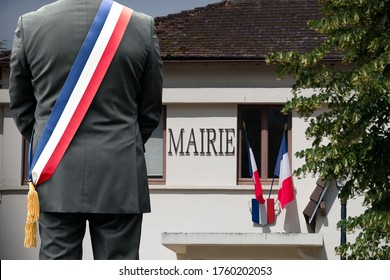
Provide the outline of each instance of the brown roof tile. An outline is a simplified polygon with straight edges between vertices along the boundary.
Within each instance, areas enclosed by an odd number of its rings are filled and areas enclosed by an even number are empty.
[[[297,50],[301,52],[305,52],[320,44],[324,37],[309,29],[307,25],[308,20],[319,18],[319,11],[318,0],[237,0],[233,1],[223,1],[192,10],[157,18],[155,19],[163,60],[179,59],[183,60],[200,59],[264,59],[267,54],[275,50]]]

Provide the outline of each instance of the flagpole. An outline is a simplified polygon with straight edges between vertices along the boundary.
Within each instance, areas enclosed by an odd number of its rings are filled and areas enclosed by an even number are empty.
[[[274,182],[275,177],[275,173],[273,176],[273,177],[270,189],[268,198],[272,197],[271,196],[271,194]]]

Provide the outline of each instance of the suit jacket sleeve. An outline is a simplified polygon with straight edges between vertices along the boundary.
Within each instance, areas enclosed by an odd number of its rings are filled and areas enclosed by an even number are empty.
[[[160,50],[154,22],[153,18],[151,18],[150,43],[150,52],[141,83],[142,90],[138,102],[138,120],[143,143],[146,143],[153,131],[159,124],[162,108],[162,94],[163,80],[162,62],[160,54]]]
[[[10,87],[9,91],[10,97],[10,108],[14,118],[17,127],[23,136],[30,141],[33,130],[34,124],[34,116],[36,105],[36,101],[33,92],[31,73],[29,67],[26,57],[25,52],[23,38],[23,26],[22,17],[20,17],[16,29],[10,63]]]

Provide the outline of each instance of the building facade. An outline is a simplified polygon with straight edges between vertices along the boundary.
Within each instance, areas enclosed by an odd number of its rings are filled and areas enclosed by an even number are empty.
[[[280,109],[291,97],[292,79],[276,80],[276,66],[265,64],[265,55],[276,49],[308,51],[323,39],[307,28],[306,21],[318,17],[317,1],[310,0],[292,1],[243,0],[239,1],[226,1],[156,19],[156,23],[164,65],[163,115],[160,125],[146,145],[146,153],[151,194],[152,212],[144,216],[140,259],[338,259],[334,249],[340,242],[340,231],[336,228],[340,217],[340,206],[337,189],[334,182],[321,182],[322,192],[316,193],[319,182],[317,177],[293,178],[295,199],[282,210],[276,202],[274,223],[262,225],[252,222],[251,201],[254,196],[254,187],[249,171],[247,148],[243,133],[244,122],[257,164],[265,198],[277,198],[278,178],[273,175],[283,131],[287,129],[289,155],[292,171],[304,163],[293,155],[311,144],[304,135],[308,120],[299,119],[295,113],[284,115]],[[26,175],[26,154],[25,143],[15,127],[9,109],[8,83],[10,58],[1,60],[2,86],[0,93],[0,145],[1,149],[0,180],[0,259],[37,259],[37,249],[23,249],[27,187],[23,185]],[[349,202],[348,215],[357,215],[363,211],[361,199]],[[93,259],[88,234],[84,242],[84,259]],[[328,57],[329,63],[338,63],[337,58]]]

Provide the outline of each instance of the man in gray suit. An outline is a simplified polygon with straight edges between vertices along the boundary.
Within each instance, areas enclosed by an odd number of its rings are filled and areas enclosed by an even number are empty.
[[[94,259],[138,259],[138,255],[141,231],[142,214],[150,211],[150,203],[147,174],[144,153],[144,144],[160,121],[162,96],[162,63],[153,18],[140,13],[134,12],[105,76],[79,128],[51,178],[37,186],[41,210],[39,222],[39,231],[41,242],[39,257],[43,259],[82,259],[82,242],[88,220]],[[43,7],[37,11],[21,16],[18,21],[11,58],[10,93],[10,106],[18,129],[25,138],[33,143],[33,152],[35,150],[52,110],[99,8],[101,0],[60,0]]]

